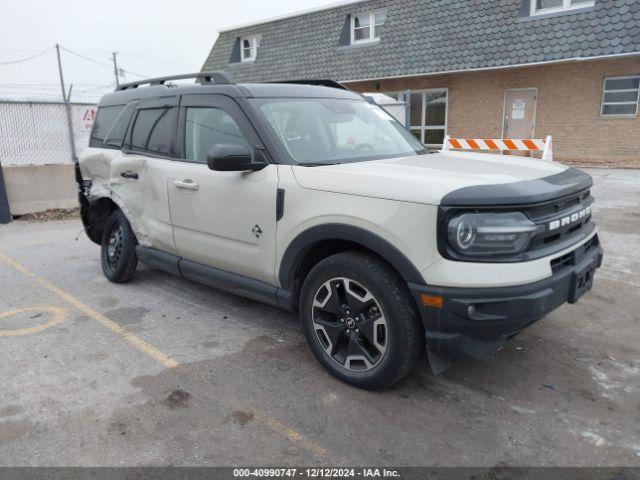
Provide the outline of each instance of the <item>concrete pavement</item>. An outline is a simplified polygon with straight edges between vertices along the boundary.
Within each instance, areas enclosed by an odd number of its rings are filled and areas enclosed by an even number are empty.
[[[596,214],[606,259],[596,278],[594,290],[574,305],[566,305],[521,334],[505,348],[483,362],[461,362],[439,377],[429,373],[425,357],[407,380],[388,391],[374,393],[355,389],[327,375],[309,352],[296,318],[279,310],[140,266],[134,281],[125,285],[110,284],[100,272],[99,249],[84,236],[79,219],[39,223],[16,221],[0,229],[0,465],[95,466],[184,465],[344,465],[442,466],[545,465],[609,466],[640,465],[640,248],[640,171],[627,170],[589,170],[595,179]]]

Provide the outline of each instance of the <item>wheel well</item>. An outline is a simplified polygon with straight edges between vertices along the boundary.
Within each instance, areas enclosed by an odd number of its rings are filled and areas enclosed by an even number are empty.
[[[97,244],[101,244],[105,224],[111,213],[120,208],[110,198],[104,197],[97,200],[91,203],[81,194],[81,216],[86,233],[90,240]]]
[[[401,276],[400,272],[392,265],[375,251],[359,243],[353,241],[338,239],[321,240],[309,248],[299,261],[295,270],[291,301],[293,309],[297,309],[300,292],[305,279],[313,267],[326,258],[332,255],[343,252],[355,250],[368,253],[378,259]]]

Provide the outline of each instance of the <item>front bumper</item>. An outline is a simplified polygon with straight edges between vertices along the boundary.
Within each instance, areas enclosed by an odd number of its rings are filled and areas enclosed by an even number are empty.
[[[590,289],[593,281],[593,272],[602,265],[603,252],[596,234],[592,239],[569,253],[552,261],[553,276],[531,284],[497,288],[470,288],[438,287],[410,284],[411,290],[419,307],[424,326],[430,362],[435,374],[439,373],[448,367],[454,359],[462,357],[481,358],[499,349],[512,337],[566,302],[575,303],[581,295]],[[442,297],[442,307],[423,305],[422,296]]]

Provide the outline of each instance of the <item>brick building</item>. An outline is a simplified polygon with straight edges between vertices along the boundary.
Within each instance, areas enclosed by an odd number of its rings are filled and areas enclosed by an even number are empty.
[[[202,70],[228,70],[238,82],[310,79],[334,79],[359,92],[383,92],[407,103],[407,126],[427,145],[440,146],[445,135],[470,138],[543,138],[548,134],[553,135],[555,158],[570,163],[640,167],[640,122],[638,105],[640,92],[640,0],[367,0],[348,2],[221,31]]]

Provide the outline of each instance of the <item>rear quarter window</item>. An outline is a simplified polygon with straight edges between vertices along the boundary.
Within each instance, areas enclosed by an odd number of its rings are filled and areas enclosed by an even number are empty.
[[[105,137],[104,142],[104,146],[108,148],[115,148],[120,149],[122,146],[130,122],[137,105],[137,101],[127,104],[124,108],[118,115]]]
[[[104,141],[108,133],[111,129],[116,119],[124,108],[124,105],[117,106],[99,107],[97,113],[90,140],[90,147],[95,147],[100,148],[104,147]]]

